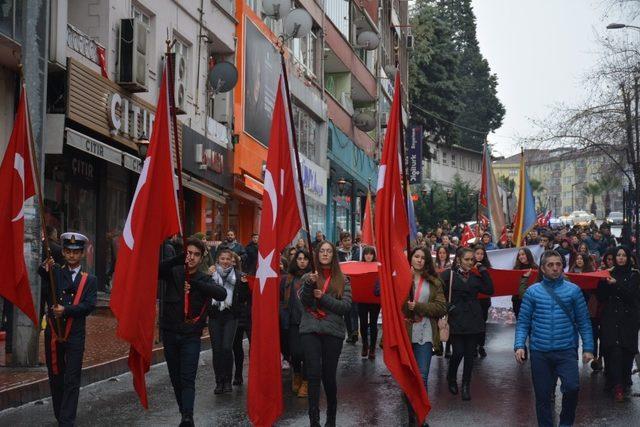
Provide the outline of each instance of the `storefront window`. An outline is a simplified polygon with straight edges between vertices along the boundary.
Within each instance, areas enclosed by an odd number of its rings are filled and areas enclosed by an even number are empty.
[[[106,215],[106,265],[105,263],[107,281],[111,282],[115,267],[119,246],[119,239],[122,233],[128,212],[129,206],[129,174],[126,169],[119,168],[111,164],[107,164]]]
[[[299,152],[311,160],[315,161],[317,160],[316,149],[317,141],[319,134],[319,123],[314,120],[305,110],[293,104],[292,109],[298,144]]]
[[[310,198],[306,198],[307,211],[309,223],[310,230],[312,235],[314,235],[316,231],[321,231],[326,234],[326,205],[318,202]]]

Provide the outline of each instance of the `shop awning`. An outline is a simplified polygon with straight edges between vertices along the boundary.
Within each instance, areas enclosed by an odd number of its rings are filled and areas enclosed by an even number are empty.
[[[226,199],[222,191],[206,183],[183,172],[182,175],[183,182],[183,186],[189,189],[205,196],[219,203],[226,204]]]

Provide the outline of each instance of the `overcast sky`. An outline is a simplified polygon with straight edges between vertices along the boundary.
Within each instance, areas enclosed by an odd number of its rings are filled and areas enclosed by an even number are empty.
[[[477,33],[481,51],[498,77],[498,96],[507,110],[502,127],[489,137],[489,141],[494,144],[494,155],[514,155],[519,149],[515,137],[526,137],[537,133],[536,128],[530,119],[545,119],[553,110],[553,106],[561,103],[569,105],[577,103],[586,96],[582,78],[594,65],[600,48],[597,41],[599,36],[611,31],[628,33],[635,38],[640,34],[631,30],[605,30],[606,25],[610,22],[624,20],[617,10],[608,10],[609,16],[605,16],[606,0],[472,0],[477,22]]]

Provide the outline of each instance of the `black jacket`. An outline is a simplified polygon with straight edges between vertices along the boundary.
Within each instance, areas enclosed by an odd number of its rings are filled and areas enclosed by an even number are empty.
[[[236,319],[247,320],[247,316],[250,316],[249,291],[248,284],[241,281],[242,274],[238,269],[234,269],[236,280],[233,293],[231,306],[230,310]],[[209,308],[209,315],[215,318],[219,312],[219,307],[212,305]],[[217,301],[223,301],[226,297],[219,300]]]
[[[62,267],[56,264],[52,267],[54,278],[56,285],[56,303],[65,307],[63,318],[63,324],[72,317],[73,321],[69,337],[70,340],[84,340],[85,334],[86,318],[95,308],[97,300],[97,280],[95,276],[89,274],[80,300],[78,304],[74,306],[73,301],[78,290],[83,271],[81,269],[72,282],[72,273],[66,266]],[[51,296],[51,288],[49,278],[49,274],[45,269],[41,267],[38,272],[42,279],[42,296],[47,302],[50,308],[52,303]],[[48,326],[54,322],[53,315],[49,312]]]
[[[598,301],[604,303],[600,325],[600,340],[602,348],[617,346],[623,347],[634,354],[638,352],[638,339],[640,300],[640,272],[635,269],[626,269],[615,267],[610,274],[616,280],[616,284],[610,284],[605,281],[600,282],[596,294]]]
[[[302,315],[305,310],[298,295],[302,285],[301,276],[290,278],[289,275],[285,275],[281,278],[280,285],[280,295],[281,307],[280,311],[281,323],[283,329],[288,329],[290,325],[299,325],[301,321]]]
[[[185,276],[184,255],[179,255],[175,257],[161,262],[159,270],[159,277],[164,280],[166,284],[163,297],[163,310],[160,325],[161,329],[188,335],[192,334],[199,335],[206,324],[207,310],[210,305],[212,298],[216,300],[224,300],[227,293],[224,288],[214,283],[210,275],[198,271],[189,277],[189,283],[191,287],[189,294],[189,319],[200,318],[196,323],[186,323],[184,317],[184,288]]]
[[[258,255],[258,245],[252,241],[245,247],[245,252],[246,254],[243,266],[243,271],[247,273],[248,275],[253,276],[255,275],[257,267]]]
[[[353,245],[351,250],[347,251],[341,248],[338,248],[338,258],[339,262],[354,261],[361,261],[361,256],[362,248],[357,245]]]
[[[466,280],[459,272],[454,272],[451,303],[449,306],[449,315],[448,320],[452,334],[473,334],[485,332],[485,323],[480,302],[477,298],[479,293],[490,295],[494,294],[494,289],[492,281],[485,267],[480,267],[480,276],[470,272]],[[449,293],[449,285],[451,270],[447,270],[442,273],[441,277],[444,284],[445,297],[448,299]]]

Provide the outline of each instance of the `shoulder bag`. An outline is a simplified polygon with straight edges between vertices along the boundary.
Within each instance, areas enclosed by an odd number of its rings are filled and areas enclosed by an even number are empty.
[[[443,342],[448,341],[450,336],[450,328],[448,322],[448,314],[439,319],[437,323],[439,331],[440,339]],[[450,271],[449,286],[448,301],[447,299],[448,306],[451,302],[452,294],[452,285],[454,272],[452,268]]]

